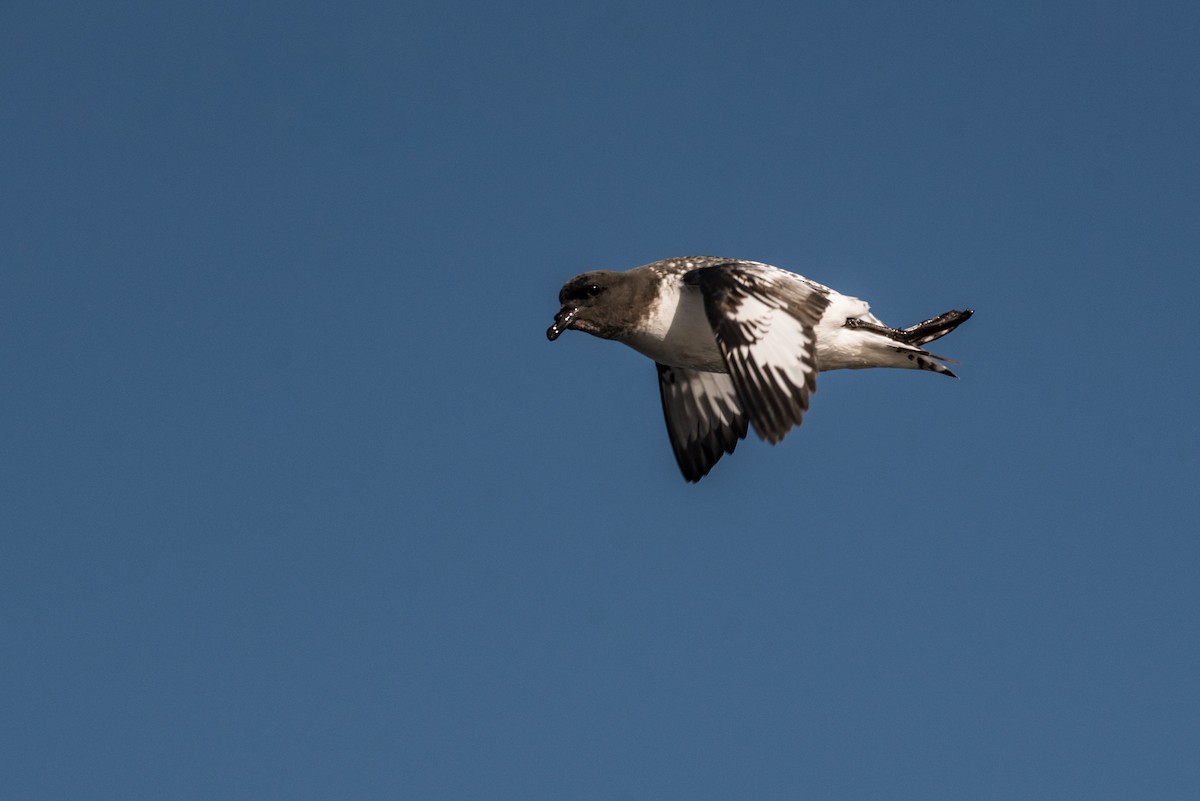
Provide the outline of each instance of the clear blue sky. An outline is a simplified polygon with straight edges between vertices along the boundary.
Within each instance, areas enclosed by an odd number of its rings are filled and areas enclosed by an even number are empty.
[[[1200,529],[1195,312],[1200,284],[1200,12],[1195,3],[638,3],[6,3],[0,14],[0,795],[14,799],[1065,799],[1200,799]],[[868,300],[893,325],[969,304],[978,315],[937,347],[961,362],[959,382],[910,370],[822,375],[807,423],[775,449],[750,439],[698,486],[683,483],[666,440],[652,364],[625,348],[576,333],[546,342],[560,284],[575,273],[691,253],[767,260]]]

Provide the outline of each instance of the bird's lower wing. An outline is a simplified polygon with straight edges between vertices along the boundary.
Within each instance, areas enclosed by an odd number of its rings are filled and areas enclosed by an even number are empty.
[[[748,418],[742,410],[732,379],[728,374],[705,372],[659,364],[657,369],[664,416],[675,457],[686,480],[694,482],[705,476],[724,454],[733,452],[738,441],[746,436]]]

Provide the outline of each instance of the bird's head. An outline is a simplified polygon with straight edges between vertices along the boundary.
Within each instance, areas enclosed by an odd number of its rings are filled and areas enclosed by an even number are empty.
[[[559,294],[560,310],[555,316],[553,325],[547,330],[547,338],[554,342],[566,329],[575,329],[610,340],[624,330],[633,315],[631,309],[633,298],[630,279],[626,273],[607,271],[591,271],[574,277],[564,284]]]

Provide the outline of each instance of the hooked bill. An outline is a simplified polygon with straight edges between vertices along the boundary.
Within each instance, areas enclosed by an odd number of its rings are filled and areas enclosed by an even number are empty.
[[[546,332],[547,338],[551,341],[556,340],[568,327],[578,313],[578,308],[572,308],[568,309],[564,307],[555,316],[553,325]]]

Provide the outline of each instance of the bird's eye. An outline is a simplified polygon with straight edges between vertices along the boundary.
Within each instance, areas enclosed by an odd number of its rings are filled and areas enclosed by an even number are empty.
[[[602,290],[600,286],[596,284],[591,284],[586,287],[586,293],[588,297],[595,297],[599,295]]]

